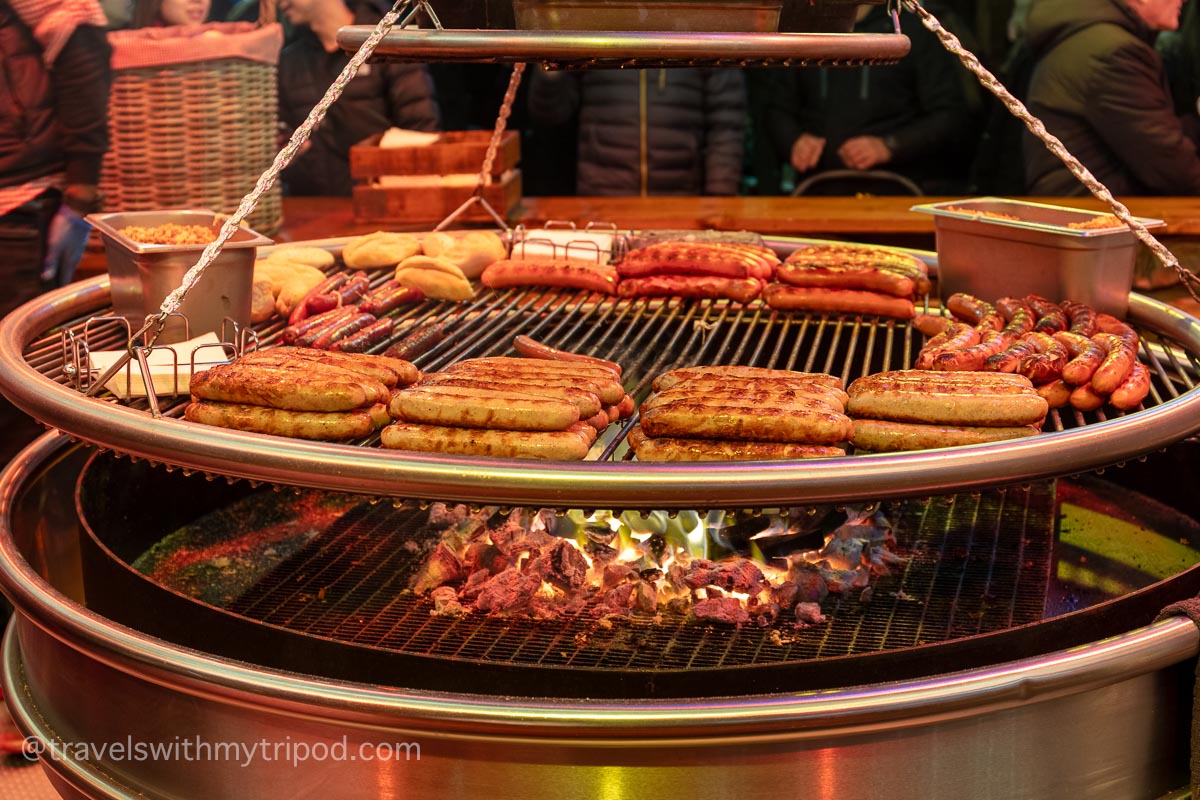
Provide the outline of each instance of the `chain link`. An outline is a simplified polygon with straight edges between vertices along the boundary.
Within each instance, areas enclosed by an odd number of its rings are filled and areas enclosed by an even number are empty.
[[[494,160],[510,114],[526,65],[525,63],[515,63],[508,84],[478,178],[474,194],[480,197],[485,186],[491,185]]]
[[[1047,131],[1041,120],[1031,114],[1022,102],[1012,95],[995,76],[980,63],[977,57],[963,46],[958,38],[944,28],[935,16],[923,7],[918,0],[903,0],[904,6],[918,15],[923,25],[937,36],[945,48],[959,59],[967,69],[975,75],[982,86],[998,98],[1013,115],[1023,122],[1092,194],[1111,208],[1115,216],[1128,226],[1139,240],[1145,244],[1165,267],[1174,270],[1193,299],[1200,302],[1197,290],[1200,285],[1200,277],[1182,266],[1176,258],[1125,206],[1070,153],[1059,139]]]
[[[225,220],[216,239],[205,248],[196,264],[185,274],[180,285],[165,298],[157,314],[149,316],[144,326],[131,338],[131,343],[155,329],[151,335],[150,343],[157,339],[169,315],[177,310],[185,297],[236,231],[243,220],[252,212],[261,196],[273,186],[280,172],[288,166],[311,136],[312,131],[321,123],[331,105],[338,99],[383,38],[407,10],[407,14],[400,23],[401,27],[407,24],[421,8],[429,8],[426,0],[397,0],[396,4],[380,21],[374,30],[281,150],[277,154],[271,166],[259,177],[253,190],[245,196],[234,213]]]

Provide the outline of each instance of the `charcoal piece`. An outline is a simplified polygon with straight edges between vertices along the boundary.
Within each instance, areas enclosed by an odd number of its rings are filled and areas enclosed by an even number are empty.
[[[805,627],[825,622],[826,618],[822,612],[819,605],[815,603],[805,602],[797,604],[795,611],[795,617],[798,627]]]
[[[463,616],[468,612],[458,600],[456,590],[449,586],[440,586],[429,594],[434,603],[434,608],[430,613],[435,616]]]
[[[411,588],[415,594],[422,595],[439,586],[457,581],[464,577],[463,565],[458,556],[443,543],[439,543],[413,577]]]
[[[637,575],[633,568],[623,564],[614,564],[606,564],[602,575],[601,586],[602,591],[608,591]]]
[[[481,540],[475,540],[468,546],[462,560],[464,570],[468,573],[473,573],[481,570],[493,575],[498,574],[508,567],[509,561],[502,551],[492,543]]]
[[[592,611],[593,616],[630,616],[634,609],[634,595],[636,587],[631,583],[622,583],[606,593]]]
[[[830,588],[818,567],[800,559],[794,559],[785,580],[794,584],[798,587],[797,594],[792,602],[820,602],[828,595]]]
[[[727,597],[715,597],[698,601],[693,607],[692,612],[698,620],[733,625],[740,625],[749,622],[750,618],[748,611],[737,598]]]
[[[539,576],[520,572],[514,569],[509,569],[490,579],[484,584],[474,604],[475,609],[488,613],[507,614],[522,610],[527,607],[541,585]]]
[[[462,602],[472,602],[476,599],[486,583],[492,578],[491,574],[485,571],[480,570],[470,574],[459,592],[459,597]]]
[[[765,577],[759,568],[750,561],[743,559],[738,559],[731,561],[724,561],[718,564],[710,584],[717,586],[727,591],[745,593],[753,595],[758,593],[766,584]]]
[[[560,539],[555,541],[541,559],[545,561],[547,567],[543,575],[544,579],[567,592],[574,592],[584,585],[586,581],[589,565],[581,552],[569,542]]]
[[[653,615],[657,612],[657,591],[655,585],[643,579],[634,584],[634,591],[631,597],[634,612]]]
[[[758,627],[769,627],[775,624],[780,616],[781,610],[780,605],[774,602],[760,603],[749,607],[748,612],[751,622]]]

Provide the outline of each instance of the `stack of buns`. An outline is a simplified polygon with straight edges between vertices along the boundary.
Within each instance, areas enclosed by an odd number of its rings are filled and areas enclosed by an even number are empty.
[[[262,322],[277,314],[286,318],[291,314],[296,305],[311,290],[325,279],[324,271],[335,264],[334,256],[323,248],[304,246],[279,248],[255,263],[252,291],[252,307],[251,318],[253,322]]]
[[[629,433],[629,444],[640,461],[691,461],[792,459],[844,455],[841,445],[850,438],[853,426],[843,407],[847,398],[839,378],[825,374],[738,366],[716,367],[679,368],[658,376],[653,383],[654,394],[642,404],[640,423]]]

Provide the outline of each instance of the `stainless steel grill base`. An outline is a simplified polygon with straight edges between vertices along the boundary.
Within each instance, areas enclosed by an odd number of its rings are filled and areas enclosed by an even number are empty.
[[[821,796],[923,798],[981,798],[1077,797],[1154,798],[1186,782],[1188,702],[1199,635],[1190,622],[1170,620],[1078,648],[989,667],[928,679],[736,699],[649,701],[558,701],[388,689],[269,671],[167,644],[96,616],[43,579],[16,545],[13,521],[41,525],[29,509],[70,481],[72,462],[55,437],[45,437],[10,466],[0,482],[5,533],[0,539],[0,582],[19,610],[5,642],[5,690],[22,729],[49,742],[260,742],[298,747],[345,742],[350,753],[376,752],[375,744],[416,743],[421,759],[262,761],[207,760],[49,759],[44,763],[57,782],[83,798],[175,798],[384,797],[723,798],[820,792]],[[39,531],[46,549],[31,555],[65,587],[78,577],[50,528]]]

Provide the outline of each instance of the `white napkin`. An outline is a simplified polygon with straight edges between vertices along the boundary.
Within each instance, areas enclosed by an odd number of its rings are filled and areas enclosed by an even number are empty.
[[[218,345],[219,339],[215,333],[210,332],[187,341],[153,348],[146,356],[155,393],[160,396],[172,395],[176,390],[176,364],[178,364],[178,392],[185,395],[189,390],[193,352],[205,345]],[[108,381],[105,387],[122,400],[146,396],[147,392],[138,361],[134,358]],[[97,351],[89,353],[90,366],[94,376],[99,377],[125,354],[125,350]],[[218,347],[206,347],[196,354],[196,369],[200,371],[229,361],[225,349]]]
[[[608,263],[611,256],[612,242],[614,234],[610,232],[560,229],[532,229],[525,231],[523,240],[516,241],[512,250],[513,260],[541,258],[567,258],[596,261],[602,264]]]

